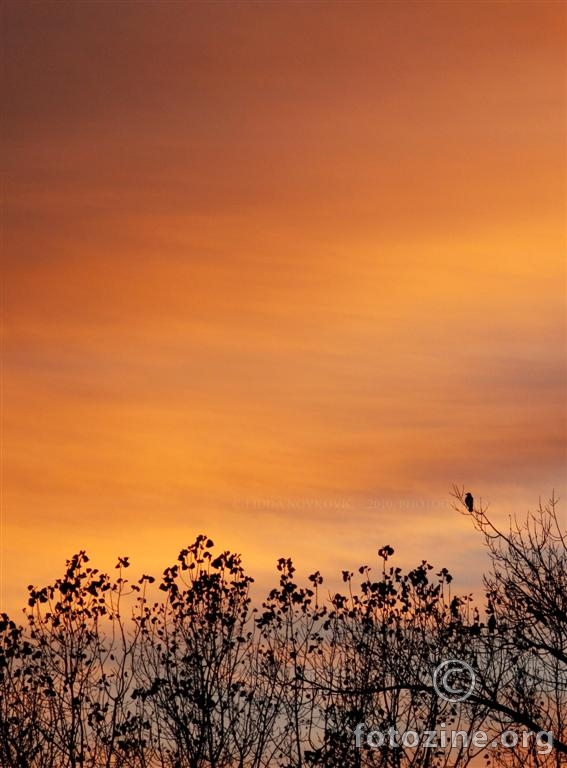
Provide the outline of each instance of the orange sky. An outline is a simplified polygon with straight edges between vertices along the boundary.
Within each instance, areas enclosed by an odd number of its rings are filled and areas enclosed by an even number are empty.
[[[489,501],[496,517],[530,508],[554,488],[565,492],[565,297],[565,3],[528,2],[396,3],[3,3],[4,113],[4,357],[2,604],[10,609],[22,602],[25,584],[53,579],[73,552],[85,547],[102,567],[127,552],[142,570],[160,570],[200,531],[243,554],[248,568],[263,580],[278,556],[293,555],[301,569],[331,572],[374,560],[376,547],[390,542],[405,563],[425,557],[452,568],[463,585],[478,583],[479,541],[467,521],[451,511],[448,490],[457,481]]]

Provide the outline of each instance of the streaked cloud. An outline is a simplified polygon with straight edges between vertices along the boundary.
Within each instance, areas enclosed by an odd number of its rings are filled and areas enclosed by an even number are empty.
[[[407,562],[427,556],[457,569],[465,584],[475,584],[481,561],[470,525],[451,510],[448,492],[453,481],[466,483],[501,516],[533,506],[554,487],[564,491],[566,390],[564,177],[565,125],[563,7],[551,4],[201,5],[49,4],[8,7],[8,81],[5,324],[4,600],[11,607],[27,581],[53,578],[66,555],[85,547],[110,564],[119,551],[158,569],[200,530],[243,553],[250,569],[263,575],[280,554],[295,555],[303,569],[335,570],[371,560],[377,547],[389,541]]]

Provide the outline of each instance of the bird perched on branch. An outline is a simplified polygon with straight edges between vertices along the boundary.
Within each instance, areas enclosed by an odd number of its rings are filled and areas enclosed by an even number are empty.
[[[465,495],[464,502],[466,507],[469,512],[473,512],[474,506],[474,499],[470,491]]]

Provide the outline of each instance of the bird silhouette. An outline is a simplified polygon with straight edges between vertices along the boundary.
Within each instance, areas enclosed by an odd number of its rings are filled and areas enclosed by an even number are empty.
[[[469,512],[473,512],[474,506],[474,499],[470,491],[465,495],[464,502],[466,507]]]

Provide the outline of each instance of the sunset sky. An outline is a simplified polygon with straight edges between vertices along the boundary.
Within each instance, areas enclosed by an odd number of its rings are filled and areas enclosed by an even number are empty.
[[[471,523],[451,509],[449,490],[455,481],[485,500],[498,521],[537,506],[539,496],[566,492],[565,3],[539,2],[3,3],[3,416],[2,605],[11,611],[22,603],[26,584],[52,581],[72,553],[86,548],[98,566],[111,567],[117,555],[129,554],[139,570],[159,572],[201,531],[221,546],[241,552],[249,572],[266,582],[278,556],[292,556],[303,573],[320,568],[326,575],[376,560],[376,548],[389,542],[405,565],[428,558],[453,570],[462,587],[478,585],[482,554]]]

